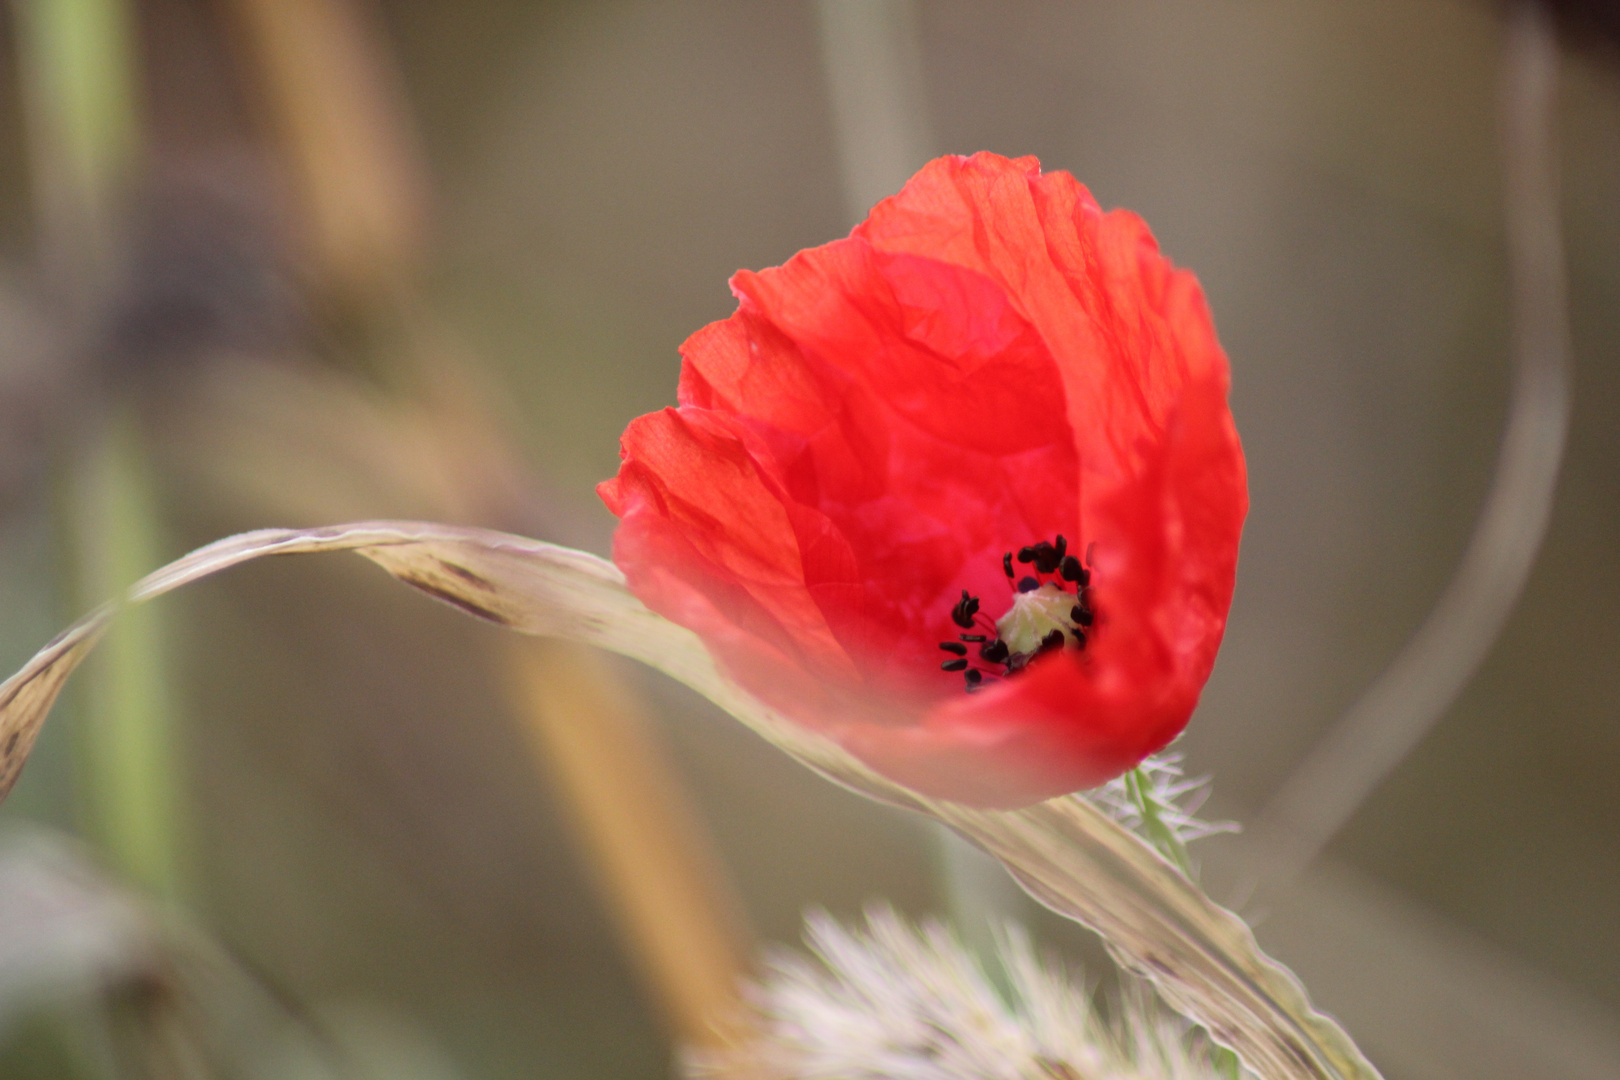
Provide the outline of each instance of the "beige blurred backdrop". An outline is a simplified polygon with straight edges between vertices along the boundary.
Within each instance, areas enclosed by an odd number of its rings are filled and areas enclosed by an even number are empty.
[[[1191,771],[1214,775],[1213,816],[1246,820],[1410,637],[1455,569],[1489,482],[1506,405],[1509,356],[1497,114],[1501,20],[1497,6],[1469,0],[1134,0],[1131,4],[923,1],[912,9],[924,111],[939,150],[1034,155],[1147,218],[1167,254],[1202,278],[1233,367],[1233,405],[1249,461],[1253,498],[1226,647],[1183,745]],[[424,1077],[650,1077],[668,1073],[670,1044],[582,865],[553,787],[537,774],[496,688],[498,633],[402,590],[355,559],[250,565],[168,602],[184,746],[185,904],[270,981],[310,1008],[401,1039]],[[733,310],[725,279],[849,230],[815,4],[391,0],[361,9],[374,22],[417,128],[428,212],[417,298],[465,353],[536,476],[555,535],[605,554],[613,523],[591,491],[616,468],[618,431],[634,416],[672,403],[683,337]],[[1335,839],[1305,891],[1254,901],[1259,935],[1395,1078],[1488,1075],[1436,1048],[1509,1038],[1499,1075],[1603,1076],[1620,1038],[1620,278],[1620,63],[1599,45],[1567,56],[1559,109],[1577,389],[1573,425],[1548,539],[1505,632],[1459,701]],[[275,170],[261,169],[255,109],[233,74],[226,4],[153,0],[139,5],[144,100],[159,191],[153,276],[191,259],[174,304],[204,295],[212,329],[186,356],[124,354],[84,378],[115,387],[136,366],[164,401],[210,376],[217,355],[361,354],[306,296]],[[877,896],[921,915],[945,904],[929,832],[814,778],[684,691],[625,666],[654,705],[652,735],[671,752],[758,934],[792,942],[806,904],[849,915]],[[101,395],[75,382],[51,407],[0,409],[12,461],[0,523],[0,661],[20,663],[84,600],[60,588],[65,539],[53,492],[76,404]],[[25,110],[0,89],[0,397],[48,383],[50,318],[36,301],[38,211],[24,159]],[[224,496],[160,455],[165,557],[229,531],[288,522],[276,507]],[[72,746],[77,697],[60,708],[3,817],[74,826],[86,793]],[[1091,966],[1106,962],[1084,935],[1032,914],[1044,939]],[[421,512],[379,488],[335,502],[358,516]],[[220,280],[241,265],[269,270],[219,300]],[[1213,888],[1224,889],[1217,838],[1205,841]],[[14,30],[0,72],[16,85]]]

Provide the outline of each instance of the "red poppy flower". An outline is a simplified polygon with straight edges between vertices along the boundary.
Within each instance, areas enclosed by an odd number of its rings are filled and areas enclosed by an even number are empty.
[[[1014,806],[1105,782],[1165,745],[1184,728],[1210,671],[1225,626],[1247,498],[1243,457],[1227,404],[1228,372],[1198,281],[1163,258],[1143,221],[1125,210],[1102,213],[1088,191],[1066,172],[1041,173],[1036,159],[980,154],[934,160],[845,239],[800,253],[779,268],[733,276],[738,312],[695,333],[683,346],[678,408],[640,417],[623,434],[621,471],[599,491],[620,521],[613,552],[633,591],[654,610],[698,633],[731,676],[775,708],[833,738],[881,772],[926,793],[980,805]]]

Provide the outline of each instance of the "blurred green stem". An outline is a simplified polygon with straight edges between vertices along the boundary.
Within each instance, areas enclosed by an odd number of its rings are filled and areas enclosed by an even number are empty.
[[[140,144],[134,6],[127,0],[13,0],[42,266],[80,331],[92,326],[117,261],[120,238],[116,219],[133,176]],[[134,608],[115,626],[90,676],[79,750],[86,830],[102,844],[110,862],[131,880],[159,895],[173,896],[176,885],[176,742],[166,675],[161,608]],[[160,519],[140,426],[132,409],[120,409],[91,441],[69,499],[77,569],[68,592],[79,608],[116,596],[161,560]]]
[[[116,205],[131,177],[139,142],[132,10],[127,0],[13,0],[23,96],[25,100],[33,194],[45,268],[59,283],[78,293],[103,281],[111,263]]]
[[[87,830],[102,845],[111,863],[130,880],[158,895],[173,898],[177,889],[177,784],[182,774],[171,693],[167,680],[166,630],[159,605],[143,605],[126,610],[110,632],[101,656],[90,671],[80,750]],[[92,603],[120,594],[141,575],[162,562],[161,525],[154,485],[140,428],[133,412],[125,411],[112,418],[81,474],[75,508],[80,596]]]

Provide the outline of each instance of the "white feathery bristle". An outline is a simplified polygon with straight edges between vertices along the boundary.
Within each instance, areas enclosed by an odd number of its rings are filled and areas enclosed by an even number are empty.
[[[846,928],[822,912],[807,918],[807,939],[814,958],[786,950],[772,956],[764,981],[751,987],[753,1040],[738,1049],[693,1053],[684,1061],[689,1080],[1215,1080],[1220,1075],[1209,1060],[1209,1045],[1180,1019],[1157,1008],[1145,992],[1125,996],[1111,1020],[1098,1015],[1089,992],[1054,965],[1037,959],[1026,932],[1011,924],[998,937],[998,953],[1008,990],[999,992],[976,958],[943,926],[933,921],[914,928],[885,905],[868,909],[865,928]]]
[[[1216,834],[1239,832],[1239,826],[1233,822],[1210,822],[1199,819],[1196,814],[1210,795],[1209,777],[1186,778],[1181,767],[1182,754],[1174,752],[1166,752],[1145,759],[1137,768],[1138,775],[1146,782],[1146,794],[1156,805],[1160,821],[1168,828],[1182,845]],[[1084,792],[1084,797],[1123,826],[1139,834],[1144,834],[1141,807],[1129,790],[1126,777],[1120,776],[1098,788]]]

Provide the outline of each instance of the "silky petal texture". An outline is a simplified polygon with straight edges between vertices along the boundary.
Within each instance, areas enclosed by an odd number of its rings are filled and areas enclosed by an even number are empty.
[[[733,277],[738,312],[695,333],[684,345],[678,407],[637,419],[623,436],[621,473],[599,489],[620,522],[613,553],[635,593],[655,611],[699,633],[738,682],[804,724],[831,736],[888,776],[930,795],[981,805],[1015,806],[1107,781],[1166,744],[1185,726],[1212,668],[1226,620],[1247,498],[1243,457],[1227,404],[1228,369],[1196,278],[1165,261],[1142,220],[1124,211],[1105,213],[1068,173],[1042,174],[1035,160],[982,155],[936,159],[843,240],[802,252],[781,267]],[[993,620],[1012,602],[1001,553],[1060,534],[1091,556],[1097,622],[1086,651],[1064,650],[970,696],[940,668],[939,642],[956,637],[949,611],[965,588]]]

